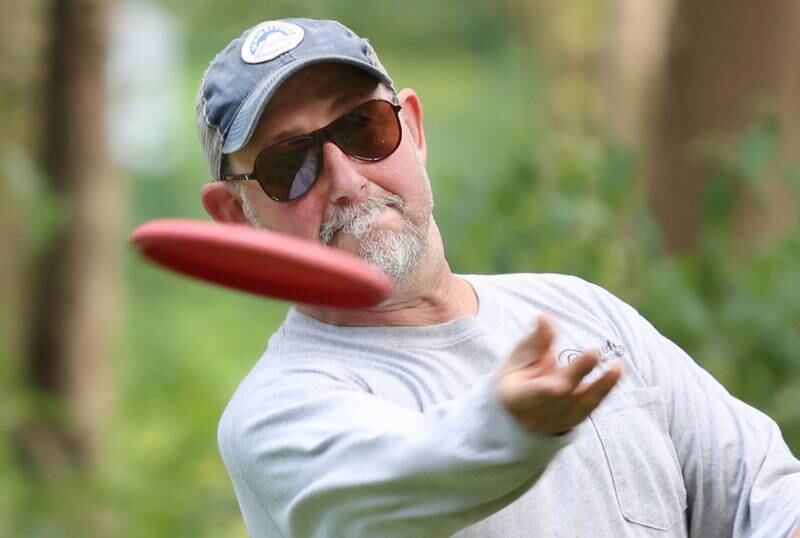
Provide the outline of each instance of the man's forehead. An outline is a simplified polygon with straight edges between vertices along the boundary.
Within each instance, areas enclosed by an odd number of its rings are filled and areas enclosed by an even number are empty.
[[[301,70],[290,77],[281,86],[268,104],[267,109],[280,109],[291,103],[303,104],[305,102],[324,100],[343,99],[352,94],[364,93],[374,89],[379,83],[378,79],[368,74],[362,70],[349,65],[328,62],[309,66]]]

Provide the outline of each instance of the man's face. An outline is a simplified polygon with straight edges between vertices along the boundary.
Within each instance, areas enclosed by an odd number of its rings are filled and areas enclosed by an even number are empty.
[[[277,202],[266,196],[255,181],[243,181],[241,194],[245,213],[252,224],[272,230],[327,243],[361,256],[398,278],[406,276],[426,246],[432,208],[431,189],[424,166],[425,148],[418,102],[413,92],[403,91],[398,96],[401,106],[402,140],[397,150],[387,158],[378,162],[361,161],[346,155],[331,142],[325,143],[322,150],[324,164],[317,182],[305,196],[290,202]],[[375,98],[392,99],[389,90],[377,84],[375,79],[352,68],[335,64],[323,64],[307,68],[285,82],[270,102],[249,144],[242,150],[228,157],[228,169],[234,173],[252,172],[254,159],[265,147],[290,137],[308,133],[327,125],[361,103]]]

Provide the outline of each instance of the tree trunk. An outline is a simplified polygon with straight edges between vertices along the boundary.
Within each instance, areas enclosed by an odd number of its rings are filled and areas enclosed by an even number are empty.
[[[36,463],[45,464],[55,461],[75,465],[90,465],[97,454],[97,443],[107,396],[107,359],[113,339],[119,274],[120,183],[111,171],[106,140],[106,87],[105,70],[109,5],[108,0],[53,0],[51,17],[51,45],[48,58],[49,71],[44,104],[42,149],[44,170],[59,204],[62,217],[54,236],[41,254],[36,272],[27,356],[28,378],[33,388],[44,393],[55,413],[28,431],[27,445]]]
[[[720,167],[719,145],[714,152],[708,150],[713,143],[729,145],[723,149],[730,152],[733,141],[741,137],[754,122],[767,117],[777,118],[781,125],[784,148],[790,147],[797,139],[798,90],[800,71],[800,4],[794,0],[774,0],[767,2],[753,2],[749,0],[678,0],[672,29],[663,87],[660,93],[656,123],[649,154],[650,203],[663,232],[666,247],[672,251],[690,251],[695,247],[704,225],[702,198],[709,176]],[[762,205],[755,202],[761,188],[757,185],[743,187],[736,222],[738,236],[755,238],[781,228],[790,211],[778,189],[766,194],[773,204]]]
[[[586,146],[593,146],[604,125],[602,96],[596,89],[599,78],[599,56],[605,36],[603,23],[605,5],[594,0],[575,0],[568,2],[556,0],[505,0],[500,4],[507,14],[512,29],[531,47],[533,60],[544,75],[546,81],[537,98],[542,101],[543,127],[550,135],[551,143],[557,148],[566,148],[571,151]]]
[[[0,132],[0,298],[0,357],[7,356],[16,362],[22,352],[25,315],[24,293],[28,286],[27,264],[31,239],[28,224],[32,219],[23,203],[30,178],[20,177],[33,161],[36,101],[41,73],[40,65],[42,37],[41,32],[41,10],[38,2],[23,0],[4,0],[0,5],[0,122],[4,127]]]
[[[606,41],[605,67],[603,71],[606,119],[610,134],[630,147],[639,149],[645,146],[642,142],[644,135],[652,129],[653,107],[662,76],[675,0],[642,1],[638,0],[610,0],[608,18],[609,35]]]

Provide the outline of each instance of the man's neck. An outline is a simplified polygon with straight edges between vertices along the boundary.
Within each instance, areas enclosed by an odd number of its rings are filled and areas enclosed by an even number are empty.
[[[425,256],[420,262],[416,271],[405,280],[398,284],[388,300],[374,307],[356,310],[328,308],[305,305],[298,305],[297,310],[328,324],[347,326],[414,326],[439,324],[459,318],[478,314],[478,300],[470,284],[452,273],[445,258],[438,230],[431,238],[431,242]]]

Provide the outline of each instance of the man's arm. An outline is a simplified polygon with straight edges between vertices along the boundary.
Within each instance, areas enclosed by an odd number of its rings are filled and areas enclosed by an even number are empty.
[[[788,536],[800,523],[800,463],[789,450],[776,423],[768,416],[730,395],[719,383],[697,365],[678,347],[662,337],[661,342],[653,348],[665,363],[656,367],[662,370],[669,368],[669,374],[662,371],[662,377],[669,380],[667,387],[671,393],[667,407],[671,422],[671,436],[681,463],[689,496],[692,532],[698,536],[715,535],[714,531],[723,530],[726,536]]]
[[[691,536],[790,536],[797,535],[800,524],[800,462],[791,453],[774,421],[764,414],[733,397],[714,379],[677,346],[661,335],[632,308],[599,288],[593,287],[604,309],[613,320],[623,339],[630,344],[636,368],[646,382],[661,389],[670,426],[670,433],[682,470],[687,491]]]
[[[567,438],[547,434],[565,432],[584,419],[616,382],[619,372],[612,372],[588,384],[580,381],[598,360],[591,352],[570,367],[556,370],[551,350],[552,329],[542,320],[539,331],[522,341],[502,370],[459,397],[423,413],[396,406],[337,379],[315,372],[298,372],[282,378],[250,395],[245,406],[233,409],[220,430],[220,443],[225,461],[239,493],[243,487],[258,500],[258,510],[266,511],[283,536],[447,536],[498,511],[528,490]]]

